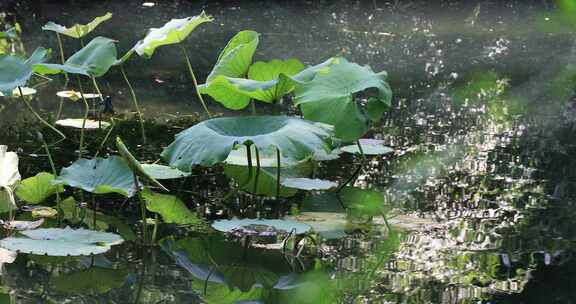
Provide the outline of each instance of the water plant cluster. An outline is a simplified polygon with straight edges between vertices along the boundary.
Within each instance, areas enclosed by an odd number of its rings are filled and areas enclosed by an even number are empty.
[[[52,51],[39,46],[28,58],[15,54],[0,54],[0,90],[5,98],[19,99],[45,128],[60,138],[48,144],[40,132],[37,137],[52,170],[21,178],[18,168],[18,155],[5,146],[0,146],[0,209],[8,215],[4,225],[10,235],[0,241],[1,250],[39,255],[60,256],[94,255],[105,252],[124,241],[133,241],[145,246],[159,245],[195,276],[207,282],[222,282],[246,292],[256,284],[282,289],[296,288],[297,277],[275,278],[253,276],[250,282],[230,282],[231,273],[238,273],[238,266],[222,266],[207,260],[194,264],[183,255],[179,242],[167,237],[158,242],[158,226],[171,225],[196,230],[205,223],[204,215],[221,212],[232,219],[218,219],[211,224],[213,229],[242,243],[244,255],[253,247],[281,251],[283,255],[299,256],[307,244],[314,244],[316,238],[337,238],[343,236],[349,224],[345,222],[335,224],[325,217],[333,212],[347,212],[349,217],[369,222],[375,216],[386,218],[386,205],[383,193],[351,186],[370,157],[394,152],[380,140],[364,138],[373,123],[378,122],[391,104],[392,92],[386,80],[387,75],[336,56],[309,67],[295,58],[252,62],[261,36],[256,31],[244,30],[234,35],[222,49],[212,70],[203,83],[199,83],[193,68],[193,60],[183,43],[196,28],[211,23],[214,19],[203,12],[196,16],[171,20],[159,28],[153,28],[129,50],[119,57],[115,39],[99,37],[84,41],[100,24],[113,17],[110,13],[96,18],[88,24],[67,27],[49,21],[42,29],[54,33],[58,42],[59,63],[49,62]],[[190,90],[204,110],[206,119],[180,132],[154,163],[143,161],[125,145],[122,138],[110,138],[118,122],[111,113],[111,102],[97,84],[112,69],[119,69],[128,89],[140,126],[140,145],[147,145],[147,132],[137,93],[124,67],[125,62],[140,57],[151,60],[157,47],[175,45],[181,49],[183,62],[192,81]],[[180,198],[172,180],[193,178],[197,168],[222,167],[235,186],[231,192],[211,203],[210,212],[195,212]],[[77,89],[58,92],[60,99],[83,102],[84,116],[61,119],[59,112],[54,122],[35,111],[29,99],[36,91],[27,85],[35,79],[47,80],[60,76]],[[313,213],[315,218],[300,216],[284,219],[281,212],[274,218],[240,218],[231,211],[236,193],[243,193],[250,198],[267,197],[279,204],[287,204],[286,197],[306,197],[293,213],[303,215],[308,211],[330,211]],[[98,206],[104,197],[125,197],[125,202],[139,204],[141,232],[136,235],[130,226],[105,214],[106,207]],[[355,170],[339,181],[314,178],[316,169],[322,161],[337,159],[343,154],[352,154],[360,160]],[[78,130],[77,158],[64,168],[57,168],[51,156],[51,148],[66,139],[69,130]],[[230,110],[250,109],[248,114],[226,117],[209,111],[209,102],[215,102]],[[92,130],[104,132],[105,136],[96,151],[90,151],[86,144]],[[82,47],[69,57],[65,58],[62,39],[78,39]],[[258,115],[269,111],[262,104],[294,109],[295,115]],[[117,154],[104,155],[103,147],[113,140]],[[24,212],[29,220],[16,220]],[[257,214],[264,215],[264,206],[260,206]]]

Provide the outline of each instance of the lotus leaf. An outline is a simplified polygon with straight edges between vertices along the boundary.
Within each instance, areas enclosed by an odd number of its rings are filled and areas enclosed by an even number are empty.
[[[285,61],[275,60],[267,63],[263,62],[257,62],[249,69],[249,76],[253,79],[246,79],[219,75],[206,84],[199,87],[201,92],[209,95],[229,109],[237,110],[245,108],[249,103],[251,98],[265,102],[271,103],[277,101],[283,96],[290,92],[294,89],[295,85],[309,81],[319,72],[326,72],[334,61],[331,59],[321,64],[302,70],[303,66],[300,62],[295,59]]]
[[[16,206],[14,196],[14,191],[21,178],[18,168],[18,155],[14,152],[7,152],[8,147],[0,144],[0,212],[7,212],[16,209]]]
[[[213,18],[202,11],[200,15],[179,19],[173,19],[160,28],[151,28],[145,38],[137,43],[134,47],[135,52],[139,55],[148,58],[152,57],[155,50],[158,46],[180,43],[199,25],[206,22],[212,22]]]
[[[234,219],[230,220],[221,220],[215,221],[212,225],[213,228],[219,231],[226,233],[232,232],[236,230],[245,228],[246,227],[256,226],[269,227],[278,232],[285,233],[289,233],[293,230],[295,234],[303,234],[309,231],[312,228],[308,225],[289,220],[273,219],[275,220],[257,219]]]
[[[103,294],[108,292],[113,289],[119,288],[123,286],[128,276],[128,272],[125,270],[112,269],[99,267],[91,267],[91,268],[73,273],[61,275],[51,278],[50,282],[54,289],[61,292],[74,293],[84,293]]]
[[[8,221],[3,223],[3,227],[6,229],[13,230],[17,230],[21,231],[26,230],[35,229],[39,227],[44,223],[44,219],[42,218],[36,221],[22,221],[16,220]]]
[[[156,193],[147,189],[142,192],[142,196],[146,202],[146,208],[150,211],[160,214],[164,222],[182,225],[197,225],[202,223],[202,221],[194,212],[190,211],[182,201],[173,195],[169,195]]]
[[[245,76],[252,62],[252,58],[259,43],[259,36],[258,32],[246,30],[247,31],[241,31],[232,38],[220,54],[216,63],[213,69],[207,78],[207,83],[217,76],[221,75],[229,77],[240,77]]]
[[[51,173],[41,172],[35,176],[25,179],[20,183],[16,189],[16,194],[20,199],[25,201],[31,204],[38,204],[42,202],[49,197],[57,193],[60,193],[64,191],[64,187],[61,185],[56,185],[52,184],[54,177]]]
[[[57,96],[63,98],[67,98],[73,101],[81,100],[82,96],[81,92],[79,92],[71,90],[66,90],[68,91],[60,91],[56,93]],[[83,93],[85,99],[94,99],[99,98],[102,96],[100,94],[88,93]]]
[[[55,209],[50,207],[42,206],[36,206],[30,209],[32,218],[52,218],[58,215],[58,210]]]
[[[264,150],[258,149],[258,158],[256,155],[256,148],[254,145],[250,145],[251,162],[255,166],[257,165],[258,159],[261,167],[277,167],[277,158],[275,149],[268,149]],[[248,166],[248,160],[247,149],[246,145],[241,145],[230,152],[224,163],[228,165]],[[281,167],[293,166],[299,163],[285,158],[281,158]]]
[[[111,124],[107,122],[103,121],[99,121],[88,119],[84,122],[84,119],[80,118],[81,119],[74,119],[70,118],[68,119],[64,119],[56,121],[55,124],[61,126],[65,127],[69,127],[79,129],[90,130],[105,129],[111,126]]]
[[[281,158],[286,158],[294,160],[302,160],[313,156],[318,150],[327,153],[332,150],[331,135],[331,128],[326,125],[313,123],[305,120],[284,116],[249,116],[244,117],[214,118],[200,123],[176,135],[176,140],[162,152],[162,156],[172,166],[186,172],[190,171],[193,165],[211,166],[225,160],[233,149],[239,144],[252,143],[262,151],[266,151],[272,147],[277,148],[281,154]]]
[[[95,18],[89,23],[84,25],[80,24],[76,24],[69,28],[52,22],[49,22],[41,28],[44,30],[53,31],[70,37],[79,39],[85,36],[94,30],[97,26],[103,22],[108,20],[112,18],[112,13],[107,12],[109,13]]]
[[[85,190],[92,193],[99,194],[118,193],[130,197],[135,193],[136,189],[134,183],[134,179],[133,174],[130,168],[122,158],[115,156],[109,158],[81,159],[76,161],[70,166],[62,169],[60,175],[54,182]]]
[[[337,187],[338,185],[336,182],[318,179],[314,179],[298,177],[291,178],[286,178],[281,181],[281,184],[286,187],[304,190],[326,190]]]
[[[369,128],[369,122],[378,120],[382,113],[382,108],[391,105],[392,92],[386,81],[386,72],[375,73],[368,67],[363,67],[357,64],[349,62],[343,58],[336,58],[328,73],[321,73],[311,80],[296,87],[294,103],[299,105],[306,119],[330,124],[335,126],[335,135],[339,138],[346,141],[354,141],[366,133]],[[362,108],[354,99],[354,94],[362,92],[373,87],[377,90],[377,97],[370,99],[370,103],[378,102],[370,106],[367,110]],[[371,111],[373,115],[366,114],[366,110]]]
[[[33,65],[47,60],[50,54],[50,50],[40,47],[34,51],[34,53],[27,59],[16,56],[0,55],[0,92],[8,96],[18,87],[25,86],[27,82],[33,73]]]
[[[68,227],[66,228],[48,228],[23,231],[20,233],[28,238],[18,237],[10,237],[0,240],[0,247],[13,251],[39,255],[60,256],[70,256],[100,254],[109,250],[111,246],[119,244],[123,242],[122,238],[116,234],[83,229],[73,229]]]
[[[381,215],[385,209],[385,202],[383,193],[379,192],[379,191],[362,189],[354,187],[344,187],[340,192],[340,198],[345,206],[357,214],[362,215],[374,216]]]
[[[291,219],[311,226],[313,231],[326,239],[337,239],[347,236],[346,232],[348,225],[348,221],[345,213],[327,212],[303,212],[297,215],[289,217]]]
[[[187,172],[183,172],[175,168],[167,166],[156,164],[141,164],[144,171],[149,175],[158,180],[171,179],[177,179],[189,176],[191,173]]]
[[[19,97],[20,95],[20,90],[22,91],[23,96],[28,96],[33,95],[37,93],[37,90],[33,88],[25,87],[20,87],[20,89],[16,88],[17,89],[14,89],[9,97],[11,96],[14,97]],[[1,97],[5,96],[1,91],[0,93],[0,97]]]
[[[366,155],[382,155],[394,152],[392,148],[385,146],[383,140],[367,139],[360,139],[359,142],[362,148],[362,153]],[[354,153],[359,154],[361,152],[357,144],[349,145],[339,148],[343,151],[349,153]]]
[[[79,74],[91,77],[99,77],[104,75],[116,61],[117,51],[114,40],[103,37],[96,37],[80,50],[67,59],[64,64],[34,64],[33,67],[35,72],[45,75],[53,74],[57,74],[65,72],[75,74]]]

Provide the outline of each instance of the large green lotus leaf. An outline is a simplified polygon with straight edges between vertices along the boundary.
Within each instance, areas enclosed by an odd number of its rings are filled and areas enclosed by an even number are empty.
[[[362,189],[354,187],[344,187],[339,194],[341,200],[346,207],[351,209],[351,210],[359,215],[377,216],[382,214],[385,210],[385,202],[383,193],[379,192],[379,191]]]
[[[69,28],[66,27],[53,22],[49,22],[41,28],[42,30],[53,31],[70,37],[79,39],[85,36],[95,29],[101,23],[108,20],[112,18],[112,13],[107,12],[109,13],[95,18],[89,23],[84,25],[80,24],[76,24]]]
[[[164,222],[182,225],[197,225],[202,223],[202,221],[194,212],[190,211],[182,201],[173,195],[169,195],[156,193],[147,189],[142,192],[142,196],[146,202],[146,208],[150,211],[160,214]]]
[[[208,83],[214,78],[219,75],[230,77],[241,77],[246,75],[251,64],[252,58],[259,43],[259,34],[254,31],[245,30],[238,33],[230,40],[219,56],[214,68],[208,76],[206,82]]]
[[[54,180],[55,183],[63,184],[97,194],[119,193],[130,198],[135,193],[136,188],[132,171],[123,159],[116,156],[109,157],[111,158],[81,159],[76,161],[70,166],[62,169],[59,177]]]
[[[284,61],[276,60],[267,63],[263,62],[258,62],[251,66],[249,74],[254,79],[247,79],[218,75],[206,84],[199,87],[201,93],[210,95],[214,99],[222,104],[229,109],[238,110],[245,108],[249,103],[251,98],[265,102],[271,103],[278,100],[283,96],[292,91],[296,85],[313,79],[316,74],[322,72],[327,72],[334,60],[331,59],[321,64],[302,70],[303,66],[300,62],[294,59]]]
[[[77,272],[57,276],[50,279],[50,284],[58,291],[68,293],[80,293],[84,294],[88,293],[93,294],[103,294],[115,289],[123,286],[129,273],[125,270],[113,269],[97,267],[91,267],[91,268]]]
[[[161,28],[151,28],[145,38],[137,43],[134,47],[135,52],[139,55],[148,58],[152,56],[156,48],[163,45],[175,44],[181,42],[198,26],[203,23],[213,21],[212,16],[206,15],[203,10],[200,15],[179,19],[173,19],[168,22]]]
[[[154,178],[158,180],[171,179],[177,179],[187,177],[192,173],[187,172],[183,172],[175,168],[167,166],[156,164],[141,164],[143,170],[149,175]]]
[[[45,48],[39,47],[34,52],[28,59],[22,58],[18,56],[0,55],[0,92],[7,96],[11,96],[11,95],[15,88],[25,86],[27,82],[33,73],[33,65],[47,60],[50,54],[50,50]]]
[[[240,185],[240,189],[250,193],[272,197],[277,195],[277,167],[262,167],[261,166],[257,177],[257,169],[255,166],[256,162],[253,162],[252,174],[251,176],[247,165],[232,165],[226,164],[224,168],[224,172],[226,176],[235,180]],[[309,176],[313,170],[313,163],[309,161],[305,161],[287,166],[281,166],[280,173],[281,180],[288,178],[296,177]],[[279,194],[282,197],[291,197],[298,193],[297,189],[285,187],[281,183]],[[256,193],[254,193],[254,185],[257,181]]]
[[[99,254],[108,251],[114,245],[122,243],[123,239],[118,235],[111,233],[101,232],[83,229],[74,229],[67,227],[65,228],[49,228],[21,231],[20,233],[27,237],[10,237],[0,240],[0,247],[10,250],[26,253],[39,255],[58,256],[73,256]]]
[[[270,220],[266,219],[232,219],[230,220],[221,220],[215,221],[212,225],[213,228],[224,233],[228,233],[238,229],[241,229],[252,226],[265,226],[270,227],[280,232],[285,233],[289,233],[293,230],[295,234],[303,234],[309,231],[311,228],[309,225],[290,220],[274,219]]]
[[[16,193],[17,197],[31,204],[38,204],[42,202],[49,197],[57,193],[60,193],[64,191],[64,187],[61,185],[56,185],[52,184],[54,177],[51,173],[41,172],[35,176],[22,180],[16,189]]]
[[[119,152],[122,157],[126,162],[126,163],[135,174],[141,178],[162,189],[163,190],[168,192],[169,190],[167,189],[152,176],[145,170],[143,168],[141,164],[132,154],[128,149],[123,142],[120,137],[116,137],[116,146]]]
[[[392,92],[386,81],[386,72],[375,73],[367,66],[363,67],[357,64],[348,62],[345,58],[336,58],[336,64],[332,65],[328,73],[318,75],[311,80],[296,87],[294,103],[299,105],[306,119],[330,124],[335,126],[335,135],[345,141],[353,141],[359,138],[367,132],[371,121],[376,120],[383,113],[377,108],[379,115],[368,115],[365,110],[354,99],[354,94],[373,88],[377,91],[376,99],[384,106],[389,106],[391,102]]]
[[[11,211],[16,209],[16,205],[14,195],[14,190],[21,179],[21,176],[18,169],[18,161],[19,163],[18,155],[14,152],[7,152],[8,147],[0,144],[0,213]]]
[[[79,74],[92,77],[99,77],[104,75],[116,61],[117,51],[115,41],[111,39],[103,37],[96,37],[80,50],[67,59],[64,64],[37,64],[33,65],[34,71],[40,74],[46,75],[63,73],[64,72],[75,74]]]
[[[211,166],[217,163],[223,162],[237,145],[248,143],[252,143],[262,151],[266,151],[272,147],[279,149],[282,158],[286,158],[294,160],[303,160],[313,156],[320,151],[327,153],[332,150],[331,128],[323,124],[317,124],[297,118],[285,116],[247,116],[245,117],[236,117],[214,118],[200,123],[176,135],[176,140],[164,150],[161,155],[172,166],[186,172],[190,171],[193,165]]]

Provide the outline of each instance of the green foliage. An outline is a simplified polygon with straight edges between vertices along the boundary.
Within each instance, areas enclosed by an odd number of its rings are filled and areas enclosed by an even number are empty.
[[[231,39],[220,54],[216,63],[208,77],[206,82],[212,81],[216,76],[221,75],[229,77],[242,77],[246,75],[252,61],[252,58],[259,43],[259,35],[257,32],[245,30],[238,33]]]
[[[16,189],[16,194],[18,198],[27,202],[31,204],[38,204],[42,202],[49,197],[57,193],[60,193],[64,191],[64,187],[61,185],[56,185],[52,184],[54,177],[51,173],[41,172],[35,176],[22,180]]]
[[[69,28],[52,22],[48,22],[47,24],[42,27],[42,30],[53,31],[66,36],[78,39],[85,36],[91,32],[99,25],[103,22],[108,20],[112,18],[112,13],[107,12],[105,15],[97,17],[87,24],[84,25],[80,24],[76,24]]]
[[[160,188],[165,191],[169,191],[167,189],[145,170],[143,168],[138,160],[132,155],[128,149],[124,144],[120,137],[116,137],[116,146],[119,153],[130,168],[137,176],[143,179]]]
[[[80,50],[67,59],[64,64],[33,64],[34,72],[45,75],[64,73],[80,74],[91,77],[99,77],[104,75],[116,61],[117,51],[114,40],[103,37],[96,37]]]
[[[161,155],[172,166],[186,172],[190,171],[193,165],[211,166],[217,163],[223,162],[237,145],[250,143],[255,145],[259,150],[266,151],[272,147],[279,149],[283,158],[302,160],[313,156],[318,150],[327,153],[332,150],[331,137],[331,130],[327,125],[317,124],[296,118],[285,116],[249,116],[247,117],[238,117],[216,118],[204,121],[176,135],[176,140],[165,149]]]
[[[344,205],[349,208],[358,215],[376,216],[381,215],[385,210],[385,203],[384,196],[380,191],[368,190],[352,187],[344,187],[340,192],[340,198]]]
[[[142,196],[146,202],[146,208],[150,211],[160,214],[164,222],[168,223],[172,223],[180,225],[198,225],[204,223],[194,212],[190,211],[182,201],[173,195],[169,195],[156,193],[147,189],[142,191]]]
[[[346,141],[353,141],[364,135],[368,130],[371,122],[379,120],[382,113],[382,107],[390,106],[392,96],[392,92],[386,81],[386,72],[375,73],[368,67],[363,67],[357,64],[348,62],[345,58],[337,58],[327,73],[321,73],[311,80],[296,87],[294,103],[300,107],[306,119],[334,125],[336,137]],[[379,106],[361,107],[356,101],[353,95],[372,88],[376,89],[377,93],[371,100],[372,104],[376,101]],[[369,116],[366,111],[372,111]]]
[[[120,287],[124,285],[129,273],[125,270],[113,269],[97,267],[92,267],[84,270],[68,274],[59,275],[50,279],[50,284],[58,291],[68,293],[82,293],[103,294]]]
[[[5,95],[10,96],[15,88],[26,85],[26,84],[33,73],[33,65],[43,62],[50,56],[50,50],[45,48],[39,47],[34,52],[27,60],[18,56],[0,55],[0,91]]]
[[[123,159],[116,156],[109,157],[111,158],[80,159],[76,161],[70,166],[62,169],[59,177],[55,179],[55,183],[62,184],[77,188],[96,194],[103,194],[116,193],[130,197],[135,193],[136,188],[132,171]]]

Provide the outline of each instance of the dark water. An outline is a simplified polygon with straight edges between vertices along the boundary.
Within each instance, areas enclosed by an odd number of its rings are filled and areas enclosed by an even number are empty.
[[[161,226],[162,247],[142,248],[131,241],[97,258],[59,259],[22,255],[12,264],[4,265],[2,280],[5,295],[17,303],[225,303],[256,300],[273,303],[576,303],[576,208],[576,142],[574,138],[576,118],[576,31],[552,2],[540,1],[437,1],[339,1],[199,2],[169,1],[145,8],[139,1],[105,1],[97,3],[78,1],[23,1],[11,9],[23,26],[23,41],[28,52],[41,45],[57,49],[55,37],[39,28],[49,20],[70,25],[110,11],[116,16],[96,31],[100,35],[117,39],[122,54],[150,28],[160,26],[169,19],[197,14],[202,8],[215,17],[216,23],[200,28],[186,41],[200,79],[204,79],[226,41],[240,29],[254,29],[262,34],[256,60],[296,57],[311,65],[338,54],[377,70],[388,70],[395,94],[393,107],[367,137],[382,139],[396,151],[393,155],[372,158],[355,185],[382,191],[390,204],[392,231],[387,231],[379,218],[361,228],[349,228],[345,238],[312,244],[300,258],[273,252],[245,248],[199,228],[186,230]],[[164,47],[151,60],[133,59],[127,67],[147,114],[151,145],[137,149],[142,157],[153,161],[179,130],[192,124],[196,117],[182,116],[201,111],[191,89],[178,48]],[[26,177],[49,168],[42,150],[37,149],[32,130],[37,128],[18,100],[0,100],[0,143],[20,152],[20,171]],[[193,177],[170,186],[183,190],[179,195],[191,207],[210,209],[212,201],[228,192],[230,184],[217,167],[206,177]],[[253,217],[257,203],[264,203],[266,215],[290,213],[290,205],[301,203],[303,194],[278,207],[272,200],[239,195],[240,215]],[[124,115],[131,110],[129,96],[117,70],[99,80],[106,94],[113,96],[117,111]],[[207,282],[189,262],[200,260],[207,255],[235,274],[225,283]],[[53,95],[63,86],[58,79],[40,88],[33,104],[48,116],[56,112],[60,103]],[[99,203],[101,212],[121,219],[138,231],[135,205],[116,211],[123,198],[111,198]],[[346,157],[321,164],[319,177],[345,179],[358,160]],[[75,136],[70,132],[71,142],[53,148],[58,167],[66,166],[74,159]],[[131,149],[139,147],[137,123],[127,118],[115,132],[127,139]],[[287,280],[288,286],[309,282],[292,289],[269,286],[252,286],[251,280],[264,277]],[[64,117],[80,116],[81,104],[64,104]],[[93,152],[103,135],[96,132],[89,144]],[[76,41],[66,41],[65,50],[78,49]],[[212,111],[228,113],[213,102]]]

